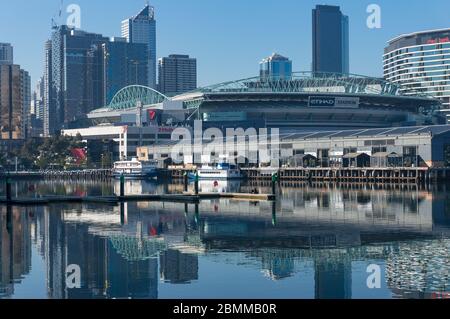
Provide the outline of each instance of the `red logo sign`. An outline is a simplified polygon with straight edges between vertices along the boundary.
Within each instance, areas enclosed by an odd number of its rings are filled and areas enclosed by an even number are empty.
[[[428,40],[427,43],[428,44],[446,43],[450,42],[450,37],[444,37],[446,38],[432,39]]]
[[[154,119],[155,121],[156,115],[156,111],[152,110],[149,110],[148,113],[148,118],[153,121]]]

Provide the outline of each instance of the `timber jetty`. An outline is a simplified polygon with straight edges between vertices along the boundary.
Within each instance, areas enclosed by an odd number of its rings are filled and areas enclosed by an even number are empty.
[[[112,169],[88,169],[86,170],[54,170],[32,171],[4,172],[0,172],[0,179],[6,178],[6,175],[9,174],[10,178],[17,180],[31,179],[48,180],[75,181],[83,181],[87,180],[98,181],[104,181],[108,180],[112,178]]]

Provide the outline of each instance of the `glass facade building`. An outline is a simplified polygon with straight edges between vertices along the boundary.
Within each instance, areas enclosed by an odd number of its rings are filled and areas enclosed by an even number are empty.
[[[148,86],[148,52],[146,44],[128,43],[125,38],[113,38],[110,42],[103,44],[103,64],[105,79],[104,78],[105,87],[104,91],[106,104],[110,103],[115,94],[123,88],[130,85],[139,85]]]
[[[52,33],[51,54],[51,94],[51,101],[50,114],[53,110],[56,116],[52,120],[51,134],[60,129],[68,126],[69,123],[80,120],[85,118],[87,113],[96,108],[104,105],[102,59],[101,50],[102,44],[110,40],[100,35],[72,29],[66,26],[60,26]]]
[[[264,59],[260,62],[260,73],[261,81],[276,80],[290,80],[292,77],[292,61],[287,58],[275,53],[269,57]]]
[[[122,22],[122,37],[126,38],[128,42],[146,44],[148,47],[148,86],[152,88],[156,89],[156,24],[154,8],[147,4],[137,15]]]
[[[349,21],[348,16],[343,15],[339,6],[318,5],[312,12],[313,48],[312,57],[313,55],[312,71],[316,73],[330,73],[349,74]]]
[[[0,43],[0,65],[5,64],[13,64],[13,47],[8,43]]]
[[[410,34],[402,35],[388,42],[388,46],[385,49],[383,58],[384,72],[384,76],[386,80],[400,85],[402,93],[406,95],[411,95],[424,94],[432,96],[442,101],[442,112],[447,116],[447,120],[450,124],[450,29],[438,30],[419,32]]]

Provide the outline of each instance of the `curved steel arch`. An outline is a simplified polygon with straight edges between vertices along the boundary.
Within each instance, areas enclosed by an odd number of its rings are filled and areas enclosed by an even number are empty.
[[[163,240],[143,238],[141,239],[137,237],[124,235],[112,235],[108,237],[112,244],[113,248],[123,257],[128,261],[141,261],[151,259],[159,256],[160,252],[167,249],[167,245]]]
[[[145,86],[137,85],[132,85],[123,88],[115,94],[108,107],[111,110],[124,110],[134,108],[136,107],[137,102],[141,102],[145,105],[151,105],[160,103],[169,98],[161,93],[151,88]]]
[[[294,72],[289,79],[283,78],[270,78],[263,81],[260,76],[233,81],[226,82],[197,89],[193,92],[212,93],[299,93],[314,92],[313,88],[323,88],[344,87],[345,93],[354,94],[370,94],[392,96],[401,96],[400,86],[380,78],[376,78],[353,74],[345,74],[302,71],[304,72]],[[330,93],[338,93],[336,92],[330,91]]]

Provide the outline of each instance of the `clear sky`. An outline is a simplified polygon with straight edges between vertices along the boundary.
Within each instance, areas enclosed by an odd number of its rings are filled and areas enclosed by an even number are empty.
[[[400,34],[424,30],[450,27],[450,1],[445,0],[284,0],[153,0],[149,2],[155,7],[157,23],[158,57],[174,53],[188,54],[198,59],[198,77],[200,86],[249,77],[258,75],[259,69],[258,61],[274,52],[287,56],[293,60],[293,70],[311,70],[311,11],[316,4],[340,5],[343,12],[350,17],[350,69],[352,73],[374,76],[382,76],[382,53],[387,41]],[[58,16],[61,0],[1,0],[0,9],[0,42],[11,42],[15,49],[15,62],[30,72],[34,84],[43,72],[43,50],[45,40],[49,38],[51,31],[51,19]],[[67,16],[65,8],[70,4],[78,4],[81,8],[81,28],[86,31],[100,33],[106,36],[120,36],[120,25],[122,20],[137,13],[145,4],[146,0],[64,0],[61,22],[65,23]],[[374,2],[382,8],[382,29],[369,29],[366,25],[366,7]]]

